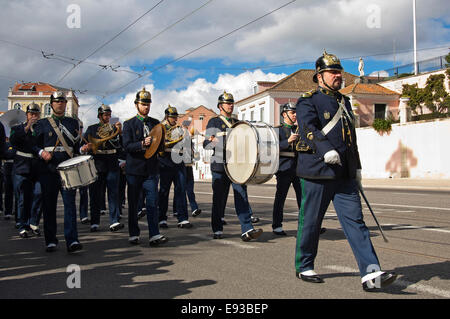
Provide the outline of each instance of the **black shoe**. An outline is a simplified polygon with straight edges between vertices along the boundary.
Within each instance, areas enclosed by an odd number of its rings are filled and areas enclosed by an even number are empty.
[[[69,245],[69,247],[67,249],[68,252],[71,253],[78,251],[82,249],[82,245],[78,242],[77,243],[76,241]]]
[[[46,248],[46,252],[52,252],[56,251],[57,245],[55,243],[52,243],[48,244]]]
[[[241,235],[241,239],[246,242],[250,241],[250,240],[258,238],[263,232],[263,230],[261,229],[253,229]]]
[[[134,245],[138,245],[140,241],[138,236],[133,236],[129,238],[129,243]]]
[[[223,237],[223,235],[219,233],[219,234],[214,233],[213,235],[213,239],[222,239]]]
[[[309,276],[301,274],[297,272],[296,273],[297,278],[301,279],[306,282],[315,283],[324,283],[323,279],[318,275],[311,275]]]
[[[22,230],[19,234],[20,237],[23,238],[28,238],[29,236],[27,230]]]
[[[124,224],[118,223],[119,222],[115,223],[110,226],[110,230],[111,232],[115,232],[119,230],[124,228]]]
[[[85,217],[81,219],[81,224],[86,224],[90,223],[90,221],[88,217]]]
[[[196,217],[201,214],[202,210],[201,209],[197,209],[193,211],[192,214],[193,217]]]
[[[325,233],[327,229],[323,227],[320,229],[319,235],[320,234],[321,234]]]
[[[222,221],[222,225],[227,225],[227,223],[224,219],[220,220]]]
[[[281,230],[282,231],[273,231],[274,234],[280,236],[287,236],[287,233],[285,231]]]
[[[384,288],[388,286],[394,282],[397,278],[397,274],[393,272],[389,273],[384,273],[377,277],[371,280],[365,281],[362,285],[364,291],[371,292],[379,291],[381,289],[379,288]],[[379,279],[379,283],[377,288],[377,279]]]
[[[97,232],[99,229],[99,225],[93,224],[95,225],[91,225],[90,230],[90,232]]]
[[[107,210],[101,210],[100,212],[100,216],[101,214],[102,216],[106,214]]]
[[[180,228],[186,228],[188,229],[193,227],[193,225],[189,222],[185,223],[178,223],[177,227]]]
[[[138,212],[138,219],[140,219],[144,217],[145,215],[146,217],[146,211],[147,210],[143,209],[142,210]]]
[[[41,236],[41,233],[39,229],[33,229],[31,230],[33,234],[37,236]]]
[[[5,215],[4,218],[6,220],[8,220],[13,216],[9,214],[7,215]]]
[[[169,239],[167,237],[163,236],[160,238],[155,240],[149,241],[149,245],[153,247],[159,246],[159,245],[167,243]]]
[[[260,221],[261,220],[257,217],[253,217],[252,215],[251,220],[251,222],[254,223],[256,223]]]
[[[165,229],[169,228],[167,223],[160,223],[159,226],[159,228],[164,228]]]

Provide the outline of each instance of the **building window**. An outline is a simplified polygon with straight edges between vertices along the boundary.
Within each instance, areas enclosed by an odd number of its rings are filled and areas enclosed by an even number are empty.
[[[260,121],[263,122],[264,122],[264,108],[260,108]]]
[[[47,103],[46,105],[45,103],[44,110],[44,117],[50,116],[51,114],[51,107],[49,103]]]
[[[20,103],[15,103],[13,107],[13,109],[21,109],[22,107]]]
[[[204,115],[200,115],[199,118],[200,121],[203,121],[204,119]]]
[[[254,121],[254,112],[252,109],[250,112],[250,121]]]
[[[375,104],[374,107],[374,118],[377,119],[385,119],[386,111],[386,104]]]

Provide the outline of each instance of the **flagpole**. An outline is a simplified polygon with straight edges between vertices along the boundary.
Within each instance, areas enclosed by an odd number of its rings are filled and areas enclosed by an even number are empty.
[[[416,0],[413,0],[413,21],[414,39],[414,74],[416,75],[418,74],[417,55],[417,39],[416,20]]]

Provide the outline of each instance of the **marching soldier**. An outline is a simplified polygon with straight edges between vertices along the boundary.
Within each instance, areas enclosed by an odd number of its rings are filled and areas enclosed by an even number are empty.
[[[91,217],[91,232],[96,232],[99,228],[101,207],[99,199],[102,198],[103,190],[102,185],[106,185],[107,189],[107,193],[109,213],[110,231],[115,232],[123,228],[125,226],[119,222],[120,214],[118,193],[119,189],[120,170],[119,165],[119,152],[121,148],[120,136],[121,130],[121,123],[117,122],[114,126],[109,123],[112,112],[110,106],[104,104],[98,108],[98,115],[99,123],[95,124],[89,126],[84,135],[84,141],[89,143],[84,144],[80,150],[84,153],[89,152],[93,155],[98,177],[96,181],[89,185]]]
[[[315,283],[323,283],[322,279],[314,270],[314,263],[317,253],[320,228],[324,215],[330,202],[333,201],[336,213],[359,266],[363,290],[372,291],[385,287],[395,281],[397,274],[380,271],[379,262],[370,238],[369,230],[364,222],[358,188],[361,178],[361,165],[359,157],[352,109],[348,98],[338,93],[342,83],[342,67],[338,58],[334,55],[325,52],[316,62],[316,71],[312,79],[319,85],[317,90],[306,93],[298,100],[296,108],[299,131],[297,175],[301,178],[301,184],[303,195],[299,216],[295,260],[296,276],[305,281]]]
[[[220,111],[220,115],[209,120],[206,131],[205,140],[203,144],[204,149],[214,149],[211,159],[213,198],[211,221],[214,239],[221,239],[223,236],[223,220],[229,188],[231,183],[234,193],[234,197],[236,213],[240,221],[242,234],[240,238],[244,241],[249,241],[257,238],[262,234],[263,230],[253,228],[251,219],[252,215],[248,200],[247,189],[246,185],[233,184],[226,174],[224,166],[225,154],[225,147],[224,142],[226,134],[226,130],[231,127],[236,120],[232,118],[232,114],[234,107],[234,97],[230,94],[225,92],[219,96],[217,105]]]
[[[39,179],[42,189],[45,243],[47,252],[51,252],[55,251],[58,243],[56,236],[57,232],[57,221],[56,217],[58,193],[61,192],[64,205],[64,234],[68,253],[75,252],[82,249],[82,246],[78,239],[77,224],[77,216],[75,200],[76,194],[76,189],[63,189],[60,176],[56,169],[60,163],[67,160],[80,152],[80,147],[79,123],[76,119],[65,116],[67,100],[63,91],[56,91],[50,97],[50,103],[53,113],[51,117],[38,120],[35,125],[33,134],[35,141],[32,148],[34,154],[41,159],[39,174]]]
[[[301,192],[300,179],[296,175],[296,170],[297,160],[295,150],[295,143],[298,137],[296,121],[296,109],[294,104],[289,102],[281,106],[282,112],[283,122],[282,126],[278,127],[279,139],[279,148],[280,152],[279,163],[279,168],[276,174],[277,181],[275,198],[273,206],[273,222],[272,227],[274,235],[286,236],[286,232],[282,229],[283,213],[283,208],[290,185],[292,184],[295,190],[298,207],[300,208],[301,202]]]
[[[42,202],[41,186],[38,179],[38,171],[39,159],[32,153],[33,137],[32,138],[33,127],[40,118],[41,109],[34,102],[27,106],[26,112],[27,122],[11,127],[10,141],[15,151],[13,170],[15,175],[14,189],[17,196],[18,205],[17,209],[19,228],[19,236],[26,239],[29,235],[29,231],[40,236],[39,224]]]
[[[159,158],[160,170],[159,210],[159,226],[162,228],[167,228],[167,216],[169,193],[172,182],[174,183],[174,206],[176,209],[179,228],[192,228],[192,224],[188,220],[187,204],[185,192],[186,180],[186,168],[182,158],[179,153],[179,148],[174,146],[176,141],[183,139],[185,131],[181,127],[177,126],[178,113],[176,108],[169,105],[165,112],[165,118],[162,123],[165,127],[167,133],[165,142],[167,146],[164,152],[160,154]],[[179,136],[171,135],[176,129]]]
[[[128,189],[127,193],[129,209],[128,210],[129,242],[134,245],[139,243],[140,230],[138,224],[138,203],[141,190],[143,190],[146,201],[145,202],[147,210],[147,219],[149,230],[149,242],[150,246],[157,246],[167,242],[168,238],[160,234],[158,224],[158,193],[159,171],[157,152],[147,160],[145,157],[145,150],[154,142],[150,132],[160,121],[148,116],[151,104],[151,94],[145,88],[136,94],[135,104],[138,114],[134,117],[124,122],[123,131],[123,146],[126,152],[126,174],[128,185]]]

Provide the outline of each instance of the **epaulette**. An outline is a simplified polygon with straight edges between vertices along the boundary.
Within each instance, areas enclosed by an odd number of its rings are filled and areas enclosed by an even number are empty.
[[[301,97],[302,98],[308,98],[313,97],[311,96],[317,92],[317,90],[315,89],[310,91],[309,91],[302,94]]]

